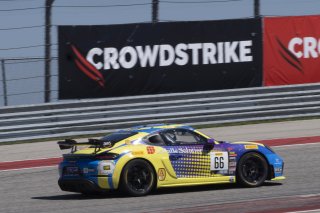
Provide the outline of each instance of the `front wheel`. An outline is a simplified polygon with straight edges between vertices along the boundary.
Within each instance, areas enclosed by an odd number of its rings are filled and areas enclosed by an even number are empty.
[[[252,152],[246,154],[239,160],[237,168],[237,182],[242,185],[248,187],[256,187],[262,185],[265,180],[266,180],[268,173],[268,166],[267,162],[264,157],[257,153]]]
[[[140,159],[136,159],[129,162],[124,168],[122,172],[120,185],[120,189],[126,194],[133,196],[143,196],[147,194],[153,189],[155,182],[155,175],[152,167],[149,163],[144,160]]]

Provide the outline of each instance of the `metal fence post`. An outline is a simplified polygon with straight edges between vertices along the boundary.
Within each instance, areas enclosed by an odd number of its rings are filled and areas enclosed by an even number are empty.
[[[45,5],[45,84],[44,101],[47,102],[45,103],[50,102],[51,98],[51,13],[52,5],[54,1],[55,0],[46,0]]]
[[[5,60],[3,59],[1,59],[1,65],[2,73],[3,89],[4,105],[5,106],[7,106],[8,105],[7,92],[6,75],[5,68]]]
[[[260,16],[260,0],[254,0],[254,16],[255,18],[259,18]]]
[[[159,0],[152,0],[152,23],[157,23],[159,20],[158,16],[159,14]]]

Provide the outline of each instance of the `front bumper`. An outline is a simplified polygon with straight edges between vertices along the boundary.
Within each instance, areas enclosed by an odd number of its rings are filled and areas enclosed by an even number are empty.
[[[280,176],[276,177],[270,180],[273,181],[279,181],[287,179],[284,177],[286,176]]]
[[[60,178],[58,181],[59,186],[63,191],[76,192],[84,193],[99,192],[103,192],[107,191],[107,190],[100,188],[97,184],[90,180],[84,179],[66,179]]]

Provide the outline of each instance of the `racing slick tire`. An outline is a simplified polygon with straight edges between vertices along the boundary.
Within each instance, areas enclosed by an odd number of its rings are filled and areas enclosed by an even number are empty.
[[[135,159],[127,163],[122,172],[121,177],[120,185],[120,189],[125,195],[136,196],[142,196],[146,195],[152,191],[155,185],[156,179],[156,177],[153,168],[149,163],[144,160],[140,159]]]
[[[263,156],[258,153],[252,152],[250,152],[241,157],[241,158],[238,163],[237,168],[236,179],[238,184],[239,184],[246,187],[257,187],[263,184],[266,179],[268,175],[268,165],[266,160]]]

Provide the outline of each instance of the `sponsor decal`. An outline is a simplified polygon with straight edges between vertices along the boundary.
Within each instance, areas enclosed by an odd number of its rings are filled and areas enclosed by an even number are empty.
[[[302,58],[308,59],[311,58],[319,58],[320,56],[320,38],[310,37],[294,37],[288,42],[288,46],[287,48],[295,57],[299,59]]]
[[[104,147],[111,147],[112,145],[112,143],[110,142],[103,142],[102,145]]]
[[[229,154],[229,161],[236,161],[236,157],[234,156],[230,156]]]
[[[235,167],[236,166],[236,162],[229,162],[229,166],[231,167]]]
[[[280,167],[278,168],[276,168],[274,169],[276,173],[281,173],[282,172],[282,168]]]
[[[229,172],[235,172],[236,171],[236,167],[229,167]]]
[[[109,175],[113,173],[115,166],[115,165],[113,161],[107,161],[109,162],[103,161],[101,161],[98,166],[99,174],[104,175]]]
[[[229,180],[232,184],[233,183],[235,182],[235,177],[233,176],[231,176]]]
[[[104,86],[105,88],[105,80],[103,76],[100,71],[95,68],[90,61],[86,60],[85,58],[80,52],[74,45],[71,45],[71,49],[73,53],[75,58],[74,61],[75,64],[78,68],[81,71],[88,77],[93,80],[96,81],[99,86],[103,88]]]
[[[67,166],[68,167],[64,167],[64,171],[63,174],[69,176],[79,176],[80,174],[80,172],[79,167],[75,167]]]
[[[319,82],[320,76],[318,71],[320,55],[320,41],[319,26],[320,16],[299,16],[295,17],[265,18],[264,48],[264,81],[265,85],[281,85],[306,83]]]
[[[87,54],[86,59],[89,62],[98,70],[122,69],[120,68],[130,69],[137,66],[142,68],[160,66],[158,67],[170,66],[174,64],[180,66],[184,66],[189,64],[196,65],[219,64],[225,63],[226,64],[230,63],[249,62],[253,61],[252,50],[252,40],[245,40],[243,41],[234,41],[211,43],[179,43],[176,45],[165,44],[140,46],[126,46],[119,49],[112,47],[106,47],[102,48],[96,47],[90,49]],[[97,58],[102,58],[99,60],[95,59]]]
[[[196,153],[198,154],[203,152],[203,149],[197,148],[180,147],[176,148],[178,147],[176,147],[171,147],[167,149],[167,151],[169,154],[174,153],[185,153],[187,154]]]
[[[83,173],[85,174],[95,172],[95,170],[91,168],[85,168],[87,167],[83,168]]]
[[[258,145],[245,145],[245,149],[258,149]]]
[[[223,153],[220,153],[216,152],[215,155],[216,156],[220,157],[221,155],[222,157]]]
[[[262,44],[261,19],[243,19],[239,20],[209,21],[177,22],[150,24],[101,25],[75,26],[59,26],[59,75],[59,99],[114,97],[179,92],[185,92],[261,86],[262,82],[261,59]],[[180,83],[173,86],[174,82]]]
[[[155,152],[155,147],[151,146],[147,146],[147,153],[150,154],[154,154]]]
[[[110,170],[111,166],[109,165],[105,165],[104,167],[103,165],[103,170]]]
[[[160,181],[164,181],[166,177],[166,170],[164,168],[160,168],[158,171],[158,178]]]
[[[278,52],[281,57],[291,66],[295,69],[300,72],[303,72],[302,64],[292,51],[294,51],[294,49],[293,45],[289,43],[289,48],[285,47],[287,46],[283,44],[278,37],[275,37],[276,41],[278,44]]]
[[[231,154],[230,150],[231,151],[235,148],[231,147],[228,147],[227,149]],[[234,153],[234,152],[233,151],[233,153]]]
[[[229,156],[232,157],[236,157],[238,155],[234,152],[229,152]]]
[[[144,155],[144,152],[142,151],[134,151],[133,150],[132,155]]]

